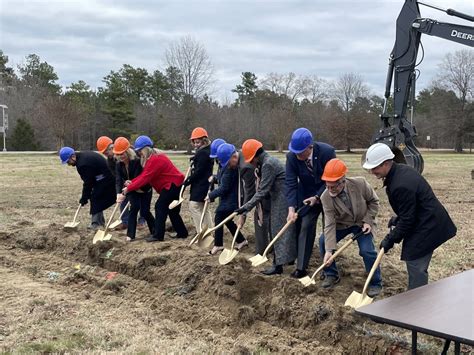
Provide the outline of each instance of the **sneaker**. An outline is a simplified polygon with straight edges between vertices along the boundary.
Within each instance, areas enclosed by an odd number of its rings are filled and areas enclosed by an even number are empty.
[[[262,274],[269,276],[274,275],[278,275],[283,273],[283,267],[280,265],[271,265],[273,266],[263,271],[261,271],[261,275]]]
[[[87,229],[91,230],[96,231],[105,226],[103,226],[96,223],[91,223],[91,224],[87,226]]]
[[[171,233],[170,238],[175,239],[185,239],[189,236],[188,235],[180,236],[176,233],[177,234],[172,234]]]
[[[338,276],[333,276],[327,275],[321,284],[322,287],[327,289],[328,288],[332,288],[335,284],[339,283],[340,279]]]
[[[164,238],[163,237],[161,238],[156,237],[152,236],[149,237],[145,239],[148,242],[153,242],[164,241]]]
[[[379,295],[382,290],[382,286],[380,285],[369,285],[368,292],[367,290],[367,295],[372,298],[373,298]]]

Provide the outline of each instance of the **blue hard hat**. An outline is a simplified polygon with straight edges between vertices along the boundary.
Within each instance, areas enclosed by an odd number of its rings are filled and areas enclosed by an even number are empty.
[[[137,152],[147,146],[150,147],[154,146],[153,145],[153,141],[147,136],[143,135],[141,136],[139,136],[135,141],[134,148]]]
[[[298,154],[302,153],[305,149],[313,143],[313,138],[311,133],[308,129],[304,128],[298,128],[293,132],[289,145],[289,150],[293,153]]]
[[[222,143],[217,150],[217,157],[221,166],[222,167],[226,167],[231,157],[236,150],[235,146],[231,144],[226,143]]]
[[[66,164],[72,155],[76,153],[75,152],[73,148],[69,147],[62,147],[59,152],[59,156],[62,164]]]
[[[224,139],[218,138],[214,140],[213,140],[210,146],[210,158],[216,158],[217,156],[217,151],[220,146],[226,142]]]

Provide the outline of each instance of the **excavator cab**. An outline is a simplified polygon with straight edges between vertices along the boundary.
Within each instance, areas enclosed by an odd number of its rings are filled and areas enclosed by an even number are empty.
[[[422,174],[424,167],[424,161],[415,144],[414,140],[417,135],[416,129],[413,123],[414,108],[416,92],[415,84],[417,76],[416,68],[421,62],[417,64],[417,57],[421,34],[427,34],[474,47],[474,27],[456,24],[444,23],[421,17],[418,4],[424,5],[468,21],[474,22],[474,17],[451,9],[443,9],[415,0],[406,0],[397,19],[396,26],[396,40],[389,59],[389,66],[386,80],[383,111],[381,115],[382,127],[373,135],[372,144],[379,142],[387,144],[394,153],[396,162],[408,164]],[[388,101],[390,97],[392,85],[393,79],[393,112],[388,112]],[[410,121],[407,116],[408,108],[410,113]]]

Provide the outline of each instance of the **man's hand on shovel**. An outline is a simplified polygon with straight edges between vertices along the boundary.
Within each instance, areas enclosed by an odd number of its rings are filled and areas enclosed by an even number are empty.
[[[323,262],[325,265],[327,267],[331,265],[333,261],[331,260],[330,260],[333,255],[333,252],[331,251],[326,251],[324,257]]]

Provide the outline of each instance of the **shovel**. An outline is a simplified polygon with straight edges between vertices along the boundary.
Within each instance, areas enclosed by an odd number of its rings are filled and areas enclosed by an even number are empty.
[[[77,222],[76,220],[80,210],[82,206],[80,203],[78,207],[74,216],[74,218],[72,222],[68,222],[64,225],[64,229],[70,231],[75,230],[79,224],[78,220]]]
[[[130,204],[130,202],[128,202],[125,207],[122,211],[118,219],[112,223],[109,227],[110,230],[112,230],[119,226],[122,222],[121,220],[123,215],[128,208],[129,208]]]
[[[373,302],[373,298],[369,297],[367,294],[367,290],[370,282],[384,254],[384,250],[385,249],[381,248],[375,261],[370,271],[366,281],[363,288],[362,294],[358,293],[359,292],[353,291],[347,299],[344,305],[353,308],[358,308],[362,306],[370,304]]]
[[[183,181],[183,184],[182,184],[178,200],[173,200],[168,207],[170,210],[175,208],[181,204],[184,200],[184,192],[185,186]],[[187,179],[191,169],[191,167],[189,167],[187,171],[185,176],[184,181]]]
[[[364,233],[362,232],[358,232],[360,233],[355,234],[340,248],[328,259],[327,263],[323,263],[313,274],[311,277],[307,276],[304,277],[298,280],[303,284],[304,287],[308,287],[310,285],[315,284],[315,278],[318,273],[325,268],[328,263],[329,265],[334,261],[336,257],[342,253],[350,244],[360,236]]]
[[[195,243],[200,240],[204,233],[205,233],[209,226],[205,225],[203,227],[203,222],[205,214],[207,213],[207,209],[209,205],[209,200],[206,199],[205,202],[202,213],[199,226],[200,230],[199,231],[191,240],[189,244],[189,246],[193,245]],[[210,188],[209,187],[208,194],[210,190]]]
[[[111,236],[110,234],[107,234],[107,232],[113,219],[120,204],[121,203],[116,203],[116,204],[110,217],[106,225],[105,230],[101,230],[99,229],[94,236],[93,240],[93,244],[95,244],[99,241],[108,240],[110,240]],[[104,239],[107,238],[109,239]]]
[[[267,255],[271,248],[276,242],[284,233],[294,222],[292,221],[288,221],[273,239],[268,245],[266,249],[264,250],[263,255],[258,254],[250,258],[249,261],[253,264],[251,265],[255,267],[260,265],[268,261]],[[296,212],[298,216],[304,208],[310,205],[308,204],[299,208]]]
[[[224,265],[229,263],[238,255],[239,251],[240,250],[234,249],[234,248],[237,237],[240,231],[241,226],[239,224],[233,238],[230,249],[224,249],[219,256],[219,264]]]
[[[234,218],[237,214],[236,212],[233,212],[220,223],[216,226],[212,228],[205,230],[205,231],[202,236],[201,239],[199,239],[197,243],[199,247],[204,248],[209,248],[212,243],[214,239],[212,235],[211,234],[217,229],[221,227],[228,221]]]

